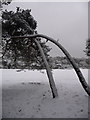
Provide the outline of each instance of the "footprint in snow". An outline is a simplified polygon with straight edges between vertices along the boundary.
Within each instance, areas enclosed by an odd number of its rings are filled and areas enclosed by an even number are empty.
[[[79,97],[79,95],[75,95],[71,98]]]
[[[21,112],[22,110],[23,109],[19,109],[18,112]]]
[[[81,109],[80,112],[83,112],[85,110]]]
[[[40,85],[42,84],[38,82],[34,83],[36,82],[28,82],[28,84],[39,85]]]
[[[23,82],[20,84],[25,85],[25,83]]]

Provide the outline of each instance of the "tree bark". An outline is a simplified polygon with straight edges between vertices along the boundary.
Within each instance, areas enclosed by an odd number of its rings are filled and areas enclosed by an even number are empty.
[[[49,80],[50,87],[52,92],[53,98],[58,97],[57,88],[56,88],[54,80],[52,75],[51,70],[46,59],[45,55],[41,46],[37,40],[36,39],[34,40],[37,45],[39,49],[44,62],[45,66],[46,66],[46,70]]]
[[[72,65],[78,77],[80,82],[84,89],[90,97],[90,88],[86,81],[85,80],[85,79],[82,73],[77,65],[74,60],[66,49],[59,43],[53,39],[45,35],[40,34],[36,34],[34,35],[26,36],[22,36],[10,37],[13,38],[32,38],[41,37],[46,39],[52,42],[59,47],[66,56]]]

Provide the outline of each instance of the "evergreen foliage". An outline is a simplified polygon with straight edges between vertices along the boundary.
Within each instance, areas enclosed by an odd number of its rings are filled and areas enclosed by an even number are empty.
[[[36,31],[37,26],[37,22],[31,14],[31,9],[26,9],[28,10],[20,9],[18,6],[15,12],[6,10],[2,12],[2,55],[3,53],[2,59],[2,63],[4,68],[18,68],[23,69],[27,68],[28,69],[32,69],[36,68],[40,69],[44,67],[44,64],[39,50],[37,46],[34,41],[34,38],[33,39],[24,38],[22,39],[11,39],[11,36],[26,36],[30,35],[37,34],[37,29]],[[48,51],[49,53],[50,49],[46,44],[46,41],[42,42],[41,38],[35,38],[36,39],[38,40],[42,48],[47,59],[48,62],[49,60],[49,56]]]
[[[86,43],[86,52],[87,56],[90,56],[90,38],[89,38]]]

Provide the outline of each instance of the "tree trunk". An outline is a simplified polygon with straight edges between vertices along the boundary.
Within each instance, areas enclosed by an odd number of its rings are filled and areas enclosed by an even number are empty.
[[[71,56],[65,48],[59,43],[53,39],[45,35],[39,34],[34,34],[36,35],[25,36],[21,36],[11,37],[12,39],[15,38],[32,38],[41,37],[46,39],[52,42],[58,46],[66,56],[72,65],[77,74],[78,78],[79,78],[80,82],[82,85],[84,89],[90,97],[90,88],[86,81],[85,80],[85,79],[82,74],[79,68],[72,57]]]
[[[49,80],[50,87],[52,92],[53,98],[58,97],[57,89],[56,88],[54,80],[52,75],[51,70],[46,59],[45,55],[41,46],[37,40],[36,39],[34,40],[38,47],[40,51],[42,57],[45,64],[47,73]]]

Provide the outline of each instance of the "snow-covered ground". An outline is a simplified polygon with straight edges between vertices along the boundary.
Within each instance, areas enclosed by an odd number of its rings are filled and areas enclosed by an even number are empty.
[[[2,70],[0,70],[0,120],[2,117]]]
[[[44,69],[42,72],[36,70],[34,71],[29,70],[18,72],[15,71],[17,70],[2,70],[2,112],[3,118],[88,118],[88,96],[82,87],[76,74],[74,70],[73,69],[69,70],[61,70],[57,69],[52,71],[56,85],[58,91],[59,97],[54,99],[53,100],[51,90],[49,84],[49,82],[46,73]],[[81,70],[86,80],[88,80],[88,71],[87,69],[83,69]]]

